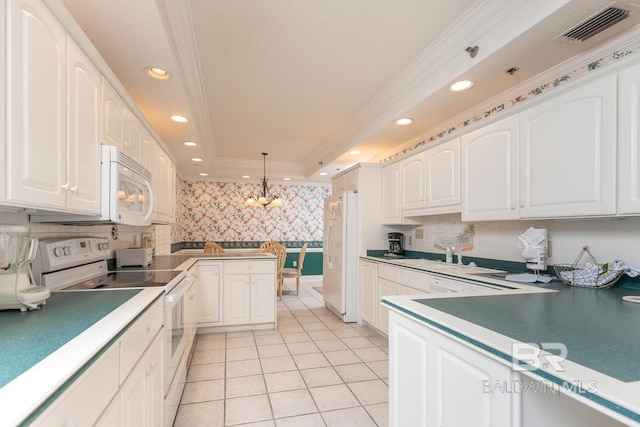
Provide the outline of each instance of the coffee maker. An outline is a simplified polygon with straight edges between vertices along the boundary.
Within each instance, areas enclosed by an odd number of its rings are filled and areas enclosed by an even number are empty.
[[[392,257],[400,257],[404,256],[403,239],[403,233],[395,232],[388,233],[389,249],[385,256]]]

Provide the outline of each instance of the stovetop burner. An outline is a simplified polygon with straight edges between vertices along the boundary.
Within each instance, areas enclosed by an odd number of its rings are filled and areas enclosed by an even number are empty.
[[[165,286],[182,273],[181,271],[129,271],[121,272],[111,272],[108,274],[89,279],[65,288],[63,290],[82,290],[103,289],[126,288],[152,287]]]

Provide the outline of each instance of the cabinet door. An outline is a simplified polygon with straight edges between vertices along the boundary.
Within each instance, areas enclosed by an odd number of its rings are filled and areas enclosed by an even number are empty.
[[[519,411],[520,405],[520,397],[519,393],[490,392],[495,385],[513,384],[517,382],[518,374],[512,371],[508,366],[438,333],[425,327],[427,340],[432,343],[433,363],[429,368],[431,372],[428,395],[435,399],[434,426],[477,427],[516,427],[520,425]]]
[[[378,327],[377,318],[378,306],[380,303],[377,291],[377,263],[365,261],[360,261],[359,289],[360,303],[360,320],[367,322],[370,325],[376,328]]]
[[[118,93],[114,89],[108,81],[103,76],[102,83],[102,116],[101,143],[108,145],[114,145],[122,148],[124,143],[125,122],[127,111],[126,105]]]
[[[428,423],[429,407],[433,405],[433,398],[427,386],[432,380],[433,373],[429,366],[429,343],[422,327],[393,312],[390,315],[389,344],[389,425],[393,427],[414,426],[436,426],[432,423]]]
[[[70,386],[50,404],[31,425],[40,427],[59,426],[89,426],[94,424],[109,405],[113,398],[117,398],[119,383],[119,365],[118,361],[119,355],[119,343],[115,343],[109,348],[77,378],[73,382]]]
[[[402,178],[401,193],[402,197],[401,202],[401,209],[407,209],[424,208],[426,205],[426,152],[422,152],[408,158],[401,162],[401,168]]]
[[[170,224],[175,222],[175,165],[166,152],[160,148],[159,150],[157,169],[157,188],[154,194],[154,206],[157,207],[157,216],[158,222]]]
[[[7,23],[7,7],[0,7],[0,82],[4,82],[0,86],[0,99],[5,100],[0,103],[0,165],[7,165],[7,156],[6,152],[7,144],[6,140],[7,132],[7,116],[6,112],[11,103],[8,100],[8,93],[6,75],[8,61],[9,61],[6,45]],[[6,188],[7,180],[5,168],[5,173],[0,173],[0,200],[6,200],[7,195]]]
[[[66,190],[61,187],[66,181],[66,48],[66,32],[46,6],[36,0],[7,1],[9,42],[8,51],[9,81],[7,85],[7,92],[11,114],[8,124],[7,145],[9,155],[7,164],[8,172],[8,199],[26,204],[52,208],[64,208],[66,204]]]
[[[99,123],[101,111],[101,75],[99,71],[72,38],[68,36],[67,40],[68,78],[68,127],[67,131],[68,145],[68,165],[67,184],[69,188],[67,202],[67,207],[71,211],[93,214],[98,214],[100,210],[100,162]]]
[[[121,427],[153,427],[163,425],[164,413],[164,394],[162,356],[162,331],[156,337],[151,345],[140,359],[120,390],[121,412]]]
[[[398,295],[398,286],[396,283],[389,281],[385,279],[378,278],[378,294],[380,299],[386,296]],[[385,306],[381,304],[377,304],[378,316],[378,329],[385,334],[389,334],[389,309]]]
[[[618,214],[635,214],[640,213],[640,64],[624,70],[619,74],[619,102],[618,115],[619,130],[618,147],[619,151],[618,162]]]
[[[197,323],[203,325],[218,324],[221,320],[221,308],[222,304],[221,295],[221,286],[220,282],[221,276],[221,266],[216,264],[203,263],[198,266],[198,278]]]
[[[462,182],[462,221],[501,220],[519,219],[518,200],[518,116],[514,115],[465,135],[461,137],[462,149],[462,166],[461,170]]]
[[[143,158],[143,128],[142,124],[136,116],[127,108],[126,116],[123,149],[126,154],[137,162],[142,164]]]
[[[248,324],[251,320],[250,301],[251,303],[251,275],[225,275],[223,289],[223,313],[224,325]]]
[[[402,223],[400,195],[401,179],[401,163],[397,162],[383,167],[381,172],[382,178],[382,223],[390,225]]]
[[[456,138],[433,148],[426,152],[425,170],[426,178],[426,208],[432,208],[450,206],[458,206],[460,203],[460,163],[459,159],[460,149],[460,139]],[[450,212],[459,211],[459,209],[455,209]]]
[[[273,323],[276,319],[276,276],[273,274],[255,274],[251,276],[250,314],[251,324],[261,323]]]
[[[533,107],[520,113],[520,218],[585,216],[594,215],[608,215],[616,213],[616,75],[610,75],[585,85]]]

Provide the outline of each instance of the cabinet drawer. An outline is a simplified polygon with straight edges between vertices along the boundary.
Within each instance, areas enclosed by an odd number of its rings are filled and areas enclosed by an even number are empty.
[[[421,292],[429,292],[429,282],[428,282],[430,275],[424,272],[417,271],[383,264],[378,264],[378,278],[390,281],[413,288]]]
[[[475,284],[459,281],[437,277],[430,277],[429,282],[432,293],[447,292],[474,292],[485,291],[493,289],[493,288]]]
[[[120,383],[123,382],[157,333],[162,327],[164,319],[164,299],[160,299],[141,316],[123,335],[120,340]]]
[[[119,385],[118,379],[119,353],[119,346],[116,342],[76,380],[41,415],[32,425],[37,426],[85,426],[92,425],[107,406],[118,391]]]
[[[399,283],[406,286],[417,289],[424,292],[429,292],[429,283],[428,281],[431,276],[426,273],[416,271],[412,270],[402,269],[400,271]]]
[[[239,274],[275,274],[276,270],[275,259],[274,260],[254,261],[227,261],[224,265],[224,275]]]
[[[400,273],[399,275],[400,268],[398,267],[391,266],[384,264],[378,264],[378,276],[379,278],[395,282],[399,282],[400,278]]]

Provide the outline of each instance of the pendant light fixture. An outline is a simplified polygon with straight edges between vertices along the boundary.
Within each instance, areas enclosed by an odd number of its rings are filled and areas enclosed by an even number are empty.
[[[282,207],[282,200],[277,196],[270,198],[268,191],[268,180],[266,177],[266,157],[269,153],[261,153],[263,156],[263,167],[264,173],[263,177],[261,181],[261,192],[256,196],[250,194],[245,202],[246,206],[265,207]]]

